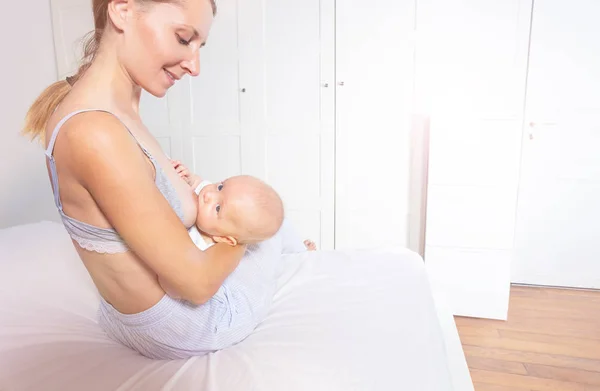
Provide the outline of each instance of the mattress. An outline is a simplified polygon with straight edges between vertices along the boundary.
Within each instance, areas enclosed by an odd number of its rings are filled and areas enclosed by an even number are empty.
[[[96,290],[62,226],[52,222],[42,222],[0,230],[0,391],[37,390],[129,390],[284,391],[309,390],[313,391],[392,390],[462,391],[470,388],[463,352],[454,345],[458,339],[455,328],[448,328],[449,314],[441,321],[429,285],[423,262],[419,256],[407,250],[377,253],[368,251],[330,252],[321,251],[282,256],[283,271],[278,280],[278,287],[270,313],[251,335],[237,345],[203,357],[170,361],[150,360],[111,341],[97,325],[95,315],[99,300]]]

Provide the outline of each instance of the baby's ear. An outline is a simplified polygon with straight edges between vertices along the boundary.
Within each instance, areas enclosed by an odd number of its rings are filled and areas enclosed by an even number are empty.
[[[216,243],[225,243],[230,245],[231,246],[236,246],[238,243],[237,239],[232,237],[233,236],[214,236],[213,239]]]

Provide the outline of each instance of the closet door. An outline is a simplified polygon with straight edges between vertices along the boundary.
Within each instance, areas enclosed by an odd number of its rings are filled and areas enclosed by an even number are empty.
[[[280,0],[276,1],[246,0],[242,2],[224,2],[220,5],[208,43],[201,56],[202,69],[200,77],[189,80],[187,94],[183,99],[189,107],[184,126],[184,141],[186,160],[193,162],[195,171],[214,181],[234,175],[245,174],[259,177],[274,187],[283,199],[287,215],[302,235],[313,239],[321,249],[333,249],[333,164],[334,141],[333,114],[333,0]]]
[[[243,38],[239,29],[239,10],[237,1],[219,2],[218,11],[205,47],[200,50],[200,75],[196,77],[186,76],[182,87],[179,91],[183,139],[183,148],[184,160],[196,173],[204,178],[215,182],[244,172],[241,154],[244,138],[242,130],[241,102],[243,95],[240,80],[240,47]]]
[[[417,81],[416,86],[417,110],[430,116],[430,150],[425,259],[434,289],[441,292],[456,315],[506,319],[509,299],[510,277],[516,210],[522,115],[524,99],[531,0],[420,0],[418,11]]]
[[[600,220],[600,45],[599,2],[594,0],[575,0],[567,2],[556,0],[536,0],[533,11],[525,126],[523,136],[522,172],[520,185],[514,258],[512,270],[512,281],[522,283],[600,289],[600,250],[598,246],[598,227]]]
[[[336,2],[336,216],[335,239],[337,249],[349,249],[387,247],[406,247],[408,242],[409,150],[410,113],[412,108],[413,79],[415,0],[346,0]]]
[[[287,215],[303,236],[314,239],[320,249],[333,249],[334,217],[334,80],[334,29],[333,0],[246,0],[239,3],[240,27],[240,86],[246,91],[240,95],[240,116],[242,123],[242,140],[241,152],[242,172],[263,178],[279,192],[284,201]]]
[[[79,63],[83,53],[83,44],[86,34],[94,30],[91,2],[83,2],[79,0],[51,0],[51,5],[53,32],[58,74],[56,80],[60,80],[75,73],[79,67]],[[182,159],[181,131],[176,120],[177,114],[172,108],[178,108],[177,94],[170,91],[164,99],[158,99],[142,90],[140,105],[140,114],[145,124],[158,141],[166,154],[176,159]]]
[[[58,74],[56,80],[61,80],[75,73],[79,66],[79,62],[83,54],[83,40],[87,33],[91,32],[94,28],[94,24],[91,3],[74,0],[51,0],[51,8],[53,32]]]

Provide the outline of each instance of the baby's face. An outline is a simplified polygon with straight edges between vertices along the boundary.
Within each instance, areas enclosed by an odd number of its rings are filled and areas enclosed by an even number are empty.
[[[196,226],[205,233],[212,236],[232,236],[237,238],[238,230],[236,226],[235,219],[237,212],[240,208],[238,197],[236,197],[236,185],[234,180],[225,180],[225,181],[207,185],[201,191],[198,196],[198,208]]]
[[[200,231],[212,236],[214,240],[226,237],[233,238],[238,243],[249,243],[261,241],[275,234],[279,228],[283,212],[281,201],[277,193],[261,181],[255,178],[247,176],[234,176],[222,182],[205,186],[200,192],[198,198],[198,211],[196,225]]]

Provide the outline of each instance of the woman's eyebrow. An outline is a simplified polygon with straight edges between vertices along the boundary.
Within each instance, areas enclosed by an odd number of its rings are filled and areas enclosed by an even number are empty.
[[[205,46],[206,45],[206,41],[203,37],[198,31],[197,29],[189,25],[185,25],[185,26],[193,31],[193,36],[199,38],[201,38],[202,42],[201,47]]]

